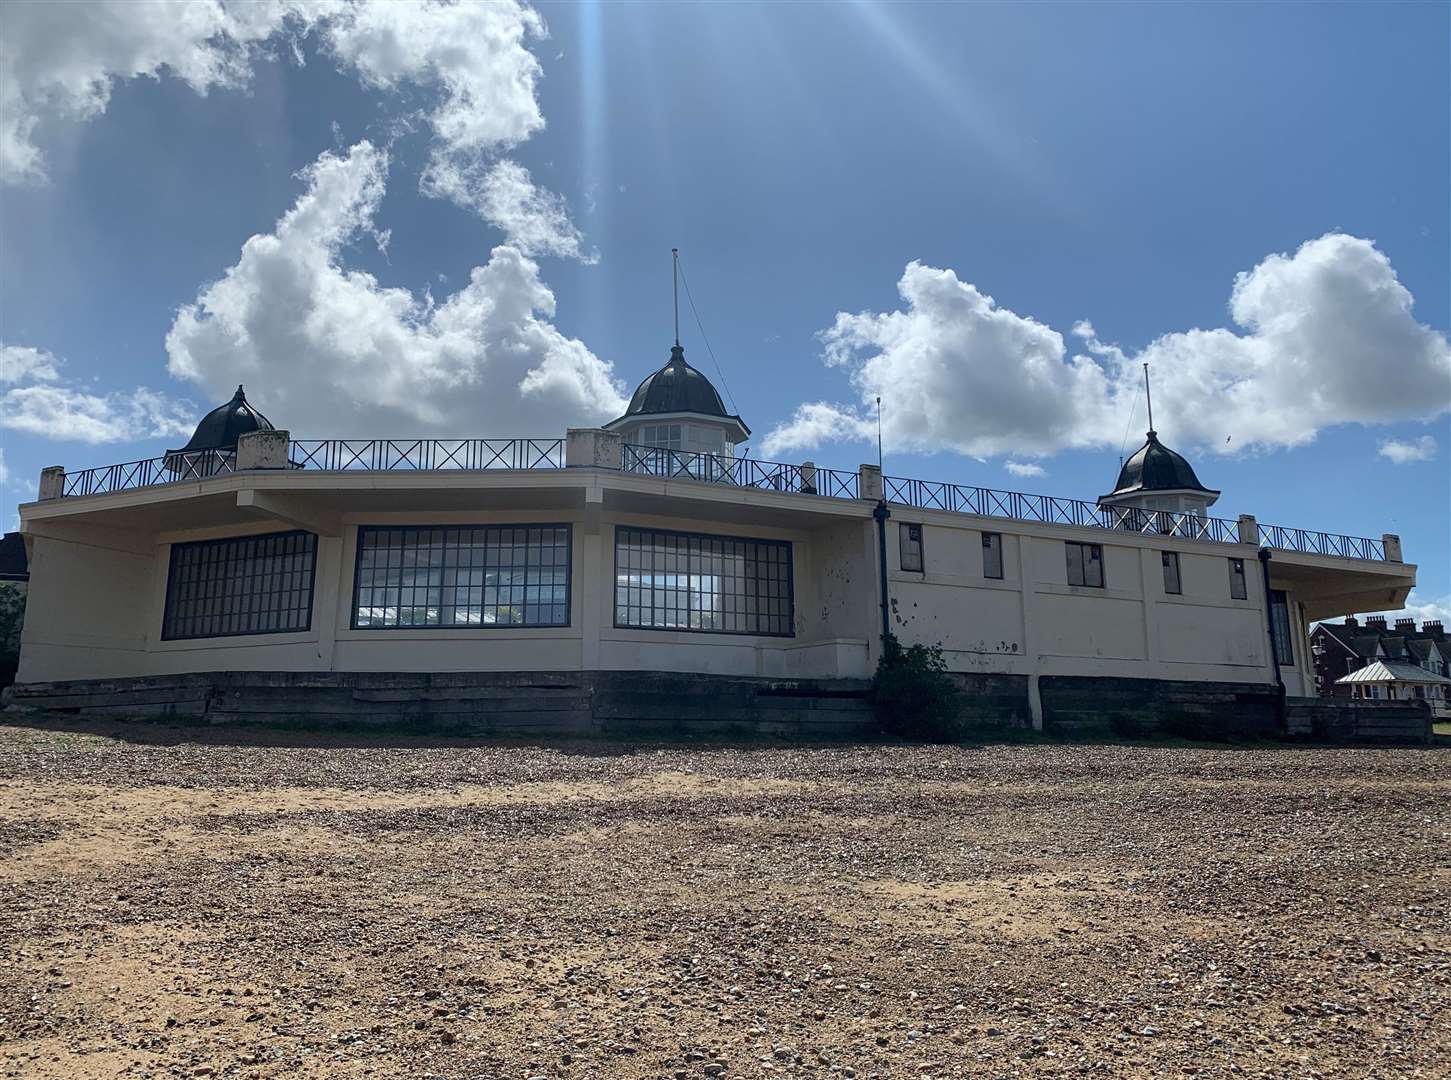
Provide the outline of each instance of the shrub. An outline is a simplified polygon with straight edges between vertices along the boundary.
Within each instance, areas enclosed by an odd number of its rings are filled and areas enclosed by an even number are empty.
[[[886,730],[907,738],[948,741],[955,737],[958,690],[948,673],[941,645],[914,644],[904,648],[894,635],[888,635],[876,672],[872,693],[873,706],[879,721]]]

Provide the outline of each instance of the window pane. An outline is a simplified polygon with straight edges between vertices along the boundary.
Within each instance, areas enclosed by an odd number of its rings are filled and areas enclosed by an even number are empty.
[[[921,572],[923,569],[921,524],[900,523],[899,528],[900,568],[904,571]]]
[[[793,613],[791,544],[784,542],[621,528],[616,529],[616,588],[615,622],[616,626],[786,636],[791,635]]]
[[[1002,539],[1001,534],[991,533],[984,533],[982,537],[983,555],[983,572],[985,578],[1003,579],[1002,551],[1001,546]]]
[[[570,526],[537,526],[359,527],[353,628],[452,626],[456,627],[531,626],[568,626],[567,595],[569,579]]]
[[[1270,609],[1272,632],[1277,656],[1281,665],[1290,665],[1294,664],[1293,655],[1290,616],[1286,594],[1283,590],[1270,590]]]
[[[1244,563],[1242,559],[1235,558],[1229,560],[1230,572],[1230,596],[1235,599],[1247,599],[1247,594]]]
[[[1182,591],[1180,579],[1179,558],[1178,554],[1173,552],[1163,552],[1161,555],[1163,567],[1165,593],[1171,594],[1180,594]]]
[[[305,631],[310,628],[317,537],[310,533],[291,532],[172,545],[161,638],[165,640],[205,637]]]
[[[1102,560],[1102,548],[1098,545],[1083,545],[1084,551],[1084,579],[1086,585],[1094,587],[1102,587],[1104,583]]]
[[[1067,579],[1068,584],[1080,586],[1084,584],[1083,554],[1082,545],[1066,541]]]

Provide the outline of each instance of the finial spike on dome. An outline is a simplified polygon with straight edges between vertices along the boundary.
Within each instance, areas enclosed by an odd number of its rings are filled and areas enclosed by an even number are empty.
[[[674,345],[678,350],[680,346],[679,329],[678,284],[678,248],[672,247],[672,283],[674,318]]]
[[[243,385],[240,382],[234,395],[234,399],[244,399],[245,397]]]
[[[1152,416],[1152,403],[1150,387],[1149,370],[1149,366],[1146,361],[1143,365],[1147,408],[1149,428],[1149,436],[1152,438],[1155,434]]]

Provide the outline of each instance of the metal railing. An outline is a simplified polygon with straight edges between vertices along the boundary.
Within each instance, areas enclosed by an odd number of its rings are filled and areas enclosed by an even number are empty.
[[[367,439],[291,440],[289,460],[293,468],[342,471],[485,470],[559,469],[564,467],[564,439],[524,439],[407,439],[399,440]]]
[[[80,471],[66,474],[62,495],[67,497],[117,492],[155,485],[194,480],[234,473],[235,452],[223,450],[203,450],[186,452],[174,452],[158,457]]]
[[[1264,546],[1297,552],[1357,559],[1385,560],[1384,542],[1380,540],[1270,525],[1260,525],[1260,540]]]
[[[627,473],[655,476],[671,479],[688,479],[753,489],[854,499],[858,496],[858,474],[853,472],[735,457],[730,455],[689,452],[626,443],[622,448],[622,470]]]
[[[957,484],[883,476],[884,499],[890,504],[1047,524],[1067,525],[1226,543],[1240,543],[1238,523],[1225,518],[1101,505],[1091,502]],[[565,439],[485,439],[363,439],[291,440],[288,461],[293,469],[341,471],[505,470],[564,469]],[[856,500],[860,496],[859,472],[628,444],[622,445],[622,472],[761,490]],[[62,497],[104,494],[235,473],[235,450],[172,452],[162,456],[65,474]],[[1287,551],[1364,560],[1385,561],[1385,545],[1381,540],[1271,525],[1259,525],[1259,544]]]
[[[1111,507],[1085,501],[954,484],[883,476],[885,501],[924,509],[935,509],[1048,524],[1071,525],[1233,543],[1239,542],[1237,522],[1221,518],[1127,507]]]

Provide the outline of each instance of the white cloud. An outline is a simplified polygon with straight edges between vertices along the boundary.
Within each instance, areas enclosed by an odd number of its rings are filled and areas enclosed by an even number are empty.
[[[1382,443],[1379,448],[1379,455],[1398,465],[1431,460],[1435,455],[1437,448],[1436,440],[1430,434],[1410,441],[1392,439]]]
[[[189,403],[176,401],[160,393],[143,388],[100,395],[65,386],[43,384],[11,388],[0,400],[0,426],[44,438],[99,443],[191,435],[197,421],[196,411]]]
[[[1005,463],[1004,468],[1010,473],[1019,477],[1042,477],[1046,475],[1045,469],[1040,465],[1033,463],[1024,463],[1010,460]]]
[[[508,243],[530,256],[553,255],[593,263],[598,261],[597,253],[583,251],[583,235],[570,219],[566,202],[559,196],[534,184],[527,169],[512,160],[502,160],[485,170],[460,166],[455,159],[446,158],[433,161],[423,178],[424,192],[474,208],[481,216],[504,232]]]
[[[114,84],[121,80],[170,74],[203,95],[213,88],[245,86],[258,47],[292,20],[301,28],[317,15],[337,7],[325,0],[270,0],[264,3],[224,3],[219,0],[190,0],[186,4],[161,0],[93,0],[83,3],[13,3],[6,6],[0,45],[0,179],[8,183],[34,183],[46,180],[44,156],[34,139],[38,125],[54,120],[86,121],[105,112]]]
[[[195,408],[189,402],[175,400],[162,393],[141,387],[125,392],[92,393],[63,378],[63,361],[36,347],[0,344],[0,382],[10,387],[0,397],[0,427],[46,438],[99,443],[191,434],[196,422]]]
[[[49,352],[28,346],[0,345],[0,383],[9,384],[31,381],[53,381],[59,378],[60,361]]]
[[[468,284],[443,300],[383,286],[372,275],[342,266],[341,252],[351,238],[371,230],[386,185],[387,155],[363,141],[341,156],[326,152],[302,174],[308,188],[270,234],[253,236],[243,245],[239,261],[179,311],[166,340],[171,373],[201,384],[218,401],[243,381],[268,417],[300,437],[337,435],[402,436],[424,433],[559,436],[567,425],[601,422],[622,413],[625,403],[606,363],[550,324],[555,299],[528,256],[508,244],[495,248],[487,264],[473,268]]]
[[[1292,255],[1272,255],[1235,279],[1229,312],[1243,331],[1198,329],[1165,335],[1134,356],[1100,340],[1087,319],[1072,327],[1087,352],[1069,357],[1059,332],[1002,307],[950,271],[909,263],[898,285],[905,306],[890,313],[839,314],[833,326],[821,333],[826,363],[847,367],[862,402],[857,408],[813,402],[767,436],[763,444],[774,454],[817,445],[828,440],[869,437],[870,403],[880,393],[888,445],[899,450],[950,450],[974,456],[1031,452],[1046,455],[1071,447],[1116,445],[1141,387],[1141,362],[1152,364],[1156,426],[1171,445],[1233,449],[1301,445],[1333,425],[1431,419],[1451,409],[1451,349],[1445,335],[1414,320],[1411,293],[1400,283],[1388,259],[1369,240],[1333,233],[1306,243]]]

